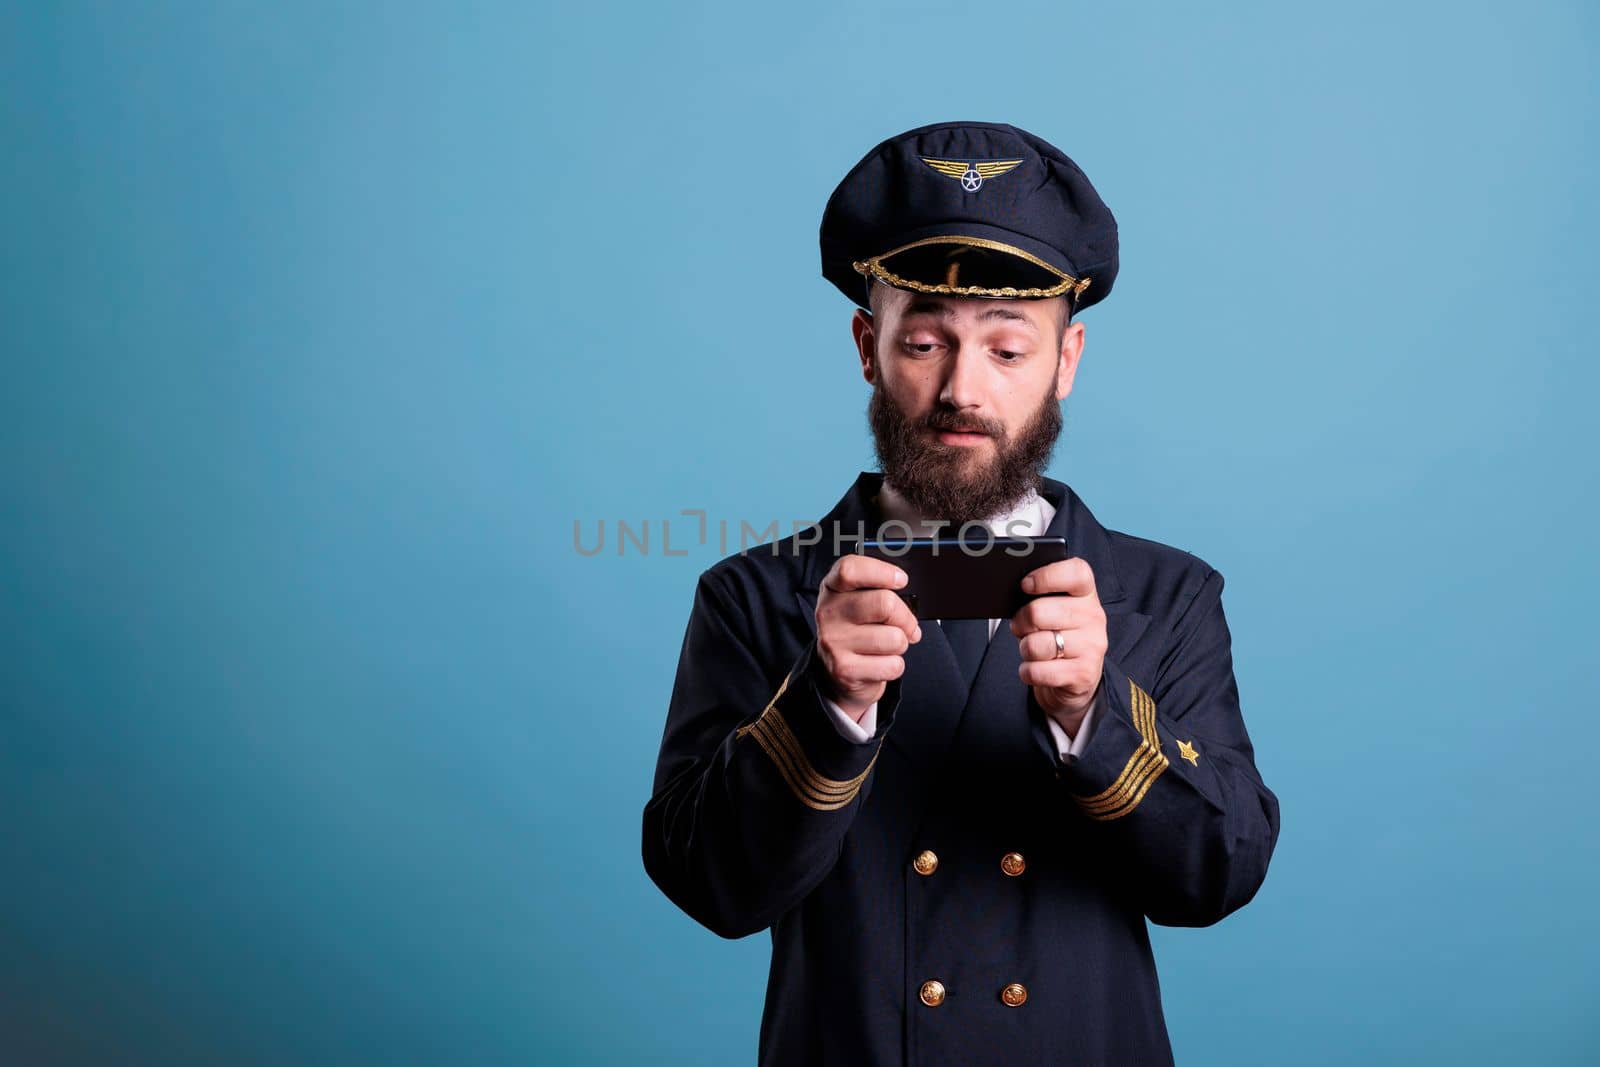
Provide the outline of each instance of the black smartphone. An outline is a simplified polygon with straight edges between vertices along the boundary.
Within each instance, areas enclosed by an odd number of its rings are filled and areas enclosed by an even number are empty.
[[[1068,558],[1065,539],[1058,536],[1036,537],[996,537],[987,541],[932,538],[862,541],[857,552],[889,562],[907,572],[907,585],[896,591],[919,619],[1009,618],[1032,597],[1021,590],[1020,580],[1032,570]]]

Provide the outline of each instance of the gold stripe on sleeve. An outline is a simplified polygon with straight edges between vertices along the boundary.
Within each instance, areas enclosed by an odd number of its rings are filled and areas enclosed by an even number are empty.
[[[1133,722],[1141,737],[1139,746],[1112,785],[1095,796],[1075,798],[1081,809],[1090,817],[1100,821],[1108,821],[1127,814],[1136,808],[1155,781],[1171,764],[1161,751],[1159,737],[1156,730],[1155,705],[1149,695],[1130,679],[1130,702]]]
[[[835,780],[822,775],[813,768],[802,747],[776,705],[789,683],[787,676],[780,688],[757,719],[735,731],[736,737],[751,736],[768,756],[791,791],[806,806],[819,811],[835,811],[847,806],[853,801],[876,761],[877,753],[859,775],[847,780]]]

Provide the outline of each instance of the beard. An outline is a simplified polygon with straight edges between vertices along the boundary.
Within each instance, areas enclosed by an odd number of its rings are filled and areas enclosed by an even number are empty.
[[[1062,417],[1053,382],[1033,417],[1012,438],[999,423],[962,414],[959,409],[941,403],[921,419],[911,419],[882,386],[880,375],[867,407],[875,449],[885,479],[926,519],[947,521],[958,528],[967,522],[981,522],[1004,513],[1038,485],[1061,430]],[[953,430],[963,426],[977,427],[994,442],[994,456],[985,458],[985,446],[946,445],[928,431]]]

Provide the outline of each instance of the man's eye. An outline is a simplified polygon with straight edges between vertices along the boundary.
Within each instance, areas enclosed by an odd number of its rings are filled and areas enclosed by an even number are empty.
[[[1021,359],[1024,353],[1004,350],[997,350],[996,353],[1003,361],[1009,362],[1013,362]]]
[[[906,341],[904,346],[908,352],[922,355],[931,354],[942,346],[936,343],[930,342],[916,342]]]

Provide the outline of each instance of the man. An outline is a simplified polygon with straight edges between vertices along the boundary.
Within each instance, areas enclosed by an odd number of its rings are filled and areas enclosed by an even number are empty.
[[[643,827],[643,861],[655,884],[690,916],[726,938],[772,929],[773,951],[759,1051],[762,1064],[1171,1064],[1147,924],[1211,925],[1249,901],[1262,883],[1279,831],[1278,801],[1259,776],[1239,706],[1219,573],[1193,554],[1102,527],[1070,487],[1043,475],[1085,343],[1077,313],[1108,295],[1118,266],[1115,221],[1079,168],[1050,144],[1011,126],[967,123],[922,127],[883,142],[846,176],[827,205],[821,230],[824,275],[859,306],[851,320],[882,474],[863,473],[816,530],[722,560],[699,577]],[[1009,620],[918,620],[896,591],[907,580],[899,566],[852,552],[853,539],[893,521],[900,537],[987,528],[999,534],[1064,536],[1071,558],[1034,569],[1023,582],[1031,600]]]

